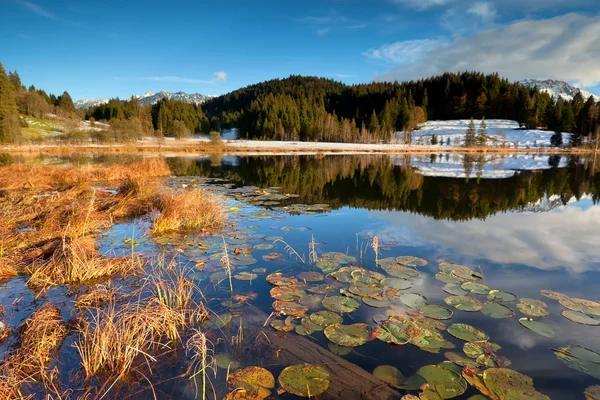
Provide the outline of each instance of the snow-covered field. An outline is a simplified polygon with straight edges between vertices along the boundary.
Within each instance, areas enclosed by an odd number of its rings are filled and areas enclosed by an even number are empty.
[[[461,154],[451,153],[443,153],[445,154],[421,155],[412,155],[410,161],[410,165],[414,167],[422,174],[426,176],[452,177],[455,178],[475,178],[479,177],[489,179],[499,179],[511,177],[518,171],[525,170],[538,170],[551,168],[549,155],[539,154],[490,155],[482,156],[465,156]],[[567,163],[567,156],[556,156],[561,158],[556,165],[558,167],[565,167]],[[397,163],[401,165],[402,161],[399,159]]]
[[[487,146],[500,146],[504,143],[506,146],[523,148],[532,147],[549,147],[551,137],[553,132],[538,130],[520,130],[518,122],[510,120],[496,120],[486,120],[488,141],[487,139]],[[422,125],[421,128],[413,133],[413,144],[430,144],[432,136],[436,135],[439,141],[446,145],[448,139],[450,139],[450,146],[456,147],[464,142],[464,137],[470,121],[468,120],[451,120],[449,121],[429,121]],[[568,133],[563,133],[563,142],[567,144],[570,136]],[[481,121],[475,121],[475,126],[478,131]]]

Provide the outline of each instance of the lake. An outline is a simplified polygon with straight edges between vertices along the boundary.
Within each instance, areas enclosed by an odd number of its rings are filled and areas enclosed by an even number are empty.
[[[151,258],[164,254],[178,264],[202,291],[202,298],[213,314],[212,323],[198,328],[209,332],[220,366],[208,375],[218,399],[225,397],[227,368],[257,366],[266,368],[277,378],[287,365],[277,361],[272,344],[262,343],[261,325],[291,344],[300,336],[370,373],[382,365],[394,366],[404,378],[396,376],[399,395],[420,392],[405,390],[420,368],[450,360],[442,369],[455,378],[465,365],[469,369],[507,367],[532,378],[536,390],[553,399],[581,399],[586,388],[600,383],[600,365],[594,353],[580,359],[577,346],[600,352],[600,311],[594,303],[577,300],[600,301],[600,206],[600,173],[593,158],[538,155],[498,156],[437,155],[223,156],[166,158],[173,175],[163,183],[176,190],[206,189],[219,195],[230,217],[225,233],[150,236],[151,214],[115,226],[101,234],[101,252],[113,256],[129,256],[131,252]],[[181,351],[153,371],[158,377],[152,386],[158,398],[195,398],[198,390],[184,374],[190,359]],[[17,297],[20,305],[4,321],[16,327],[36,308],[36,299],[23,276],[4,282],[0,302],[10,310]],[[35,161],[51,164],[107,164],[134,161],[137,157],[103,156],[99,157],[50,157]],[[79,372],[73,334],[58,351],[63,382]],[[153,393],[143,381],[119,385],[108,395],[123,398],[153,398]],[[65,318],[74,294],[61,287],[50,289],[44,299],[65,302]],[[315,323],[323,310],[333,311],[343,321],[340,325]],[[232,282],[223,268],[224,246],[232,264]],[[454,398],[468,399],[480,392],[471,385]],[[273,397],[298,398],[291,394],[273,392]],[[11,346],[5,342],[0,348],[5,353]],[[115,280],[117,284],[127,286],[127,280]],[[354,323],[354,331],[343,330]]]

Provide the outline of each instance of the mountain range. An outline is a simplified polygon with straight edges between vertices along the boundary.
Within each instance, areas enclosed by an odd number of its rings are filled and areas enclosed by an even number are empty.
[[[215,96],[203,95],[198,93],[190,94],[183,92],[172,92],[162,91],[157,93],[148,92],[142,95],[136,95],[133,97],[137,98],[142,105],[151,104],[156,104],[161,100],[166,98],[166,99],[182,101],[188,103],[201,104]],[[108,103],[109,99],[82,99],[75,102],[75,106],[79,109],[85,110],[99,105]]]
[[[571,101],[577,93],[580,90],[585,100],[592,96],[596,102],[600,101],[600,96],[595,95],[586,91],[580,89],[566,82],[562,81],[548,79],[548,80],[529,79],[525,80],[519,81],[519,83],[527,87],[532,88],[537,87],[541,91],[549,94],[556,99],[556,98],[560,98],[564,100]]]

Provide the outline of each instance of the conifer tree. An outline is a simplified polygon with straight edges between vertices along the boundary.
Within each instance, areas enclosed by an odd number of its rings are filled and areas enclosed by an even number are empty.
[[[563,145],[562,133],[560,132],[555,132],[551,137],[551,146],[554,147],[562,147]]]
[[[0,142],[10,142],[15,143],[19,141],[21,132],[20,127],[17,103],[16,102],[16,91],[12,83],[9,79],[1,63],[0,64]]]
[[[476,145],[480,147],[484,147],[486,144],[487,130],[487,126],[485,120],[485,118],[482,118],[482,119],[478,132],[476,139]]]
[[[475,145],[476,143],[476,130],[474,120],[475,119],[471,118],[469,124],[468,128],[465,134],[464,145],[466,147],[471,147]]]

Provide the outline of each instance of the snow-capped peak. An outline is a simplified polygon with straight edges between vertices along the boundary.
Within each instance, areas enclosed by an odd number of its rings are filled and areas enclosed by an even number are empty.
[[[190,94],[181,91],[174,93],[168,92],[163,90],[155,94],[152,92],[147,92],[142,95],[134,95],[133,97],[137,99],[142,105],[158,103],[161,99],[166,99],[182,101],[188,103],[201,104],[214,96],[203,95],[198,93]],[[108,103],[108,99],[81,99],[75,103],[77,108],[85,110],[99,105]]]
[[[519,81],[519,83],[529,88],[537,87],[541,92],[545,92],[549,94],[555,99],[560,98],[564,100],[571,101],[577,93],[579,90],[586,101],[591,95],[596,102],[600,101],[600,97],[589,92],[580,89],[566,82],[549,79],[547,80],[531,79]]]

